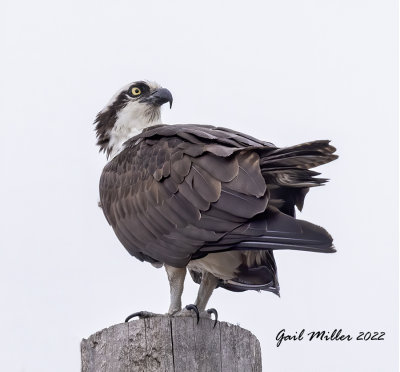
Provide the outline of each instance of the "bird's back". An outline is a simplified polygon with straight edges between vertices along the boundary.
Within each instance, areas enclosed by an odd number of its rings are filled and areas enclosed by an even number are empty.
[[[202,258],[209,253],[227,250],[271,249],[284,248],[326,251],[332,251],[332,239],[322,228],[312,228],[303,221],[294,219],[294,206],[302,207],[305,195],[309,188],[324,183],[324,179],[314,178],[318,173],[308,170],[314,166],[326,163],[336,158],[333,147],[326,141],[317,141],[291,147],[280,149],[271,144],[228,129],[197,125],[158,125],[147,129],[127,142],[124,150],[105,166],[100,183],[100,196],[104,213],[119,239],[129,252],[140,260],[180,267],[186,266],[190,260]]]

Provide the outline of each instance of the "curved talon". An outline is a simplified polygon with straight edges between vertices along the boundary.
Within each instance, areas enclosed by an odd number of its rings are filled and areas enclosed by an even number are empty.
[[[207,310],[207,313],[211,315],[212,314],[214,314],[215,318],[213,327],[214,329],[218,321],[218,313],[216,309],[215,308],[211,308]]]
[[[199,311],[196,305],[190,304],[191,305],[186,305],[186,307],[184,307],[188,310],[192,310],[195,311],[197,319],[197,325],[199,322],[200,316]]]
[[[141,317],[143,315],[143,311],[138,311],[140,312],[136,312],[130,315],[125,319],[125,323],[132,319],[133,318],[137,316]]]

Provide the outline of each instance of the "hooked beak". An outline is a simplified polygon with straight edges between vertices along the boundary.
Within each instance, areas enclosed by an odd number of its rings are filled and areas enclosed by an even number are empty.
[[[160,89],[155,90],[151,95],[144,99],[144,101],[155,106],[160,106],[168,102],[170,103],[170,109],[172,106],[173,98],[171,93],[168,89],[164,88],[160,88]]]

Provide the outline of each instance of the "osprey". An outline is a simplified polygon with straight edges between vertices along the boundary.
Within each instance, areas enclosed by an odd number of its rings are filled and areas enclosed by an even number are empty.
[[[206,317],[206,305],[214,289],[220,287],[233,291],[264,290],[279,294],[277,271],[273,250],[288,249],[321,252],[335,252],[330,235],[323,228],[306,221],[295,219],[295,207],[301,211],[308,188],[324,184],[328,179],[315,178],[320,174],[309,169],[336,159],[335,148],[325,139],[283,148],[230,129],[205,125],[162,125],[160,109],[162,105],[173,100],[170,91],[153,82],[139,81],[125,86],[115,94],[109,103],[96,117],[97,144],[111,159],[103,170],[100,181],[100,204],[106,218],[119,240],[131,255],[142,261],[146,261],[157,267],[165,266],[170,285],[171,300],[168,315],[189,315],[191,310]],[[195,282],[200,284],[196,302],[182,310],[181,299],[187,269]],[[143,316],[150,314],[142,312],[133,314]],[[213,308],[207,312],[217,315]]]

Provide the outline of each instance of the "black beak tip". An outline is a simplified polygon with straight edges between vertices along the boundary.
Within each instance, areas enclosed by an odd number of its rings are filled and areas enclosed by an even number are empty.
[[[169,102],[170,106],[170,108],[172,108],[173,98],[171,93],[168,89],[164,88],[159,88],[161,89],[157,89],[148,99],[145,100],[155,105],[160,106],[168,102]]]

